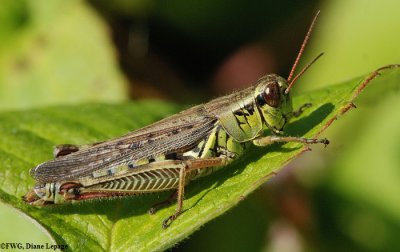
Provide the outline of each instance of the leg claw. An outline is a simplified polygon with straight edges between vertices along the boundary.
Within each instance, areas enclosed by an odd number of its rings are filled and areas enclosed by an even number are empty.
[[[168,228],[171,224],[181,213],[182,212],[178,212],[170,216],[166,219],[163,221],[162,225],[163,229],[164,229]]]

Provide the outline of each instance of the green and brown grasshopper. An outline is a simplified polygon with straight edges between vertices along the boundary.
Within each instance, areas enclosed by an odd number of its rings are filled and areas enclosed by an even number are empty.
[[[292,117],[298,116],[311,104],[306,104],[293,111],[290,90],[296,81],[321,54],[303,69],[297,76],[292,77],[317,18],[317,13],[310,27],[287,80],[275,74],[265,75],[253,86],[241,91],[215,99],[205,104],[196,106],[118,138],[107,141],[84,146],[68,145],[61,145],[55,148],[55,159],[41,164],[29,171],[36,181],[36,186],[24,196],[24,200],[30,204],[39,206],[106,197],[134,195],[170,190],[175,190],[170,198],[154,206],[149,212],[154,213],[159,207],[176,199],[178,204],[175,213],[165,219],[162,225],[166,229],[182,212],[185,185],[190,181],[209,174],[223,167],[240,156],[250,144],[263,146],[278,142],[299,142],[307,144],[321,143],[328,144],[328,139],[309,139],[281,135],[284,127]],[[264,128],[269,129],[272,135],[264,136]]]

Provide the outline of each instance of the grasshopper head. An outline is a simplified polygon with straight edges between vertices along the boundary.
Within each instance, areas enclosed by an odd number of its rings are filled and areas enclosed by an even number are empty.
[[[292,115],[293,108],[291,99],[290,94],[285,92],[288,87],[287,81],[283,78],[274,74],[270,74],[272,75],[267,75],[261,78],[258,82],[255,90],[254,97],[257,106],[261,112],[264,122],[268,128],[274,132],[279,134]]]
[[[302,55],[318,16],[320,12],[318,11],[313,20],[309,28],[296,59],[293,65],[287,80],[275,74],[267,75],[261,78],[258,82],[255,91],[255,97],[256,106],[260,109],[265,125],[275,133],[279,134],[285,125],[293,115],[292,101],[289,92],[299,78],[311,65],[323,55],[323,53],[320,54],[300,71],[296,76],[293,76],[299,61]]]

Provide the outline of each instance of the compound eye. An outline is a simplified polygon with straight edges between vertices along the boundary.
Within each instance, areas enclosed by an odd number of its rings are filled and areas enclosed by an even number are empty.
[[[263,94],[265,101],[269,106],[276,108],[279,106],[280,100],[280,91],[279,86],[277,82],[272,82],[267,85]]]

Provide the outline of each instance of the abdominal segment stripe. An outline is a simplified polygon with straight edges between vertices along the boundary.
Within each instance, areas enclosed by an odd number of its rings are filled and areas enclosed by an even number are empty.
[[[173,189],[177,187],[179,180],[179,168],[166,168],[162,169],[158,169],[150,171],[147,171],[127,176],[108,181],[102,182],[86,188],[92,190],[109,190],[130,191],[147,192],[165,190],[169,189]]]

